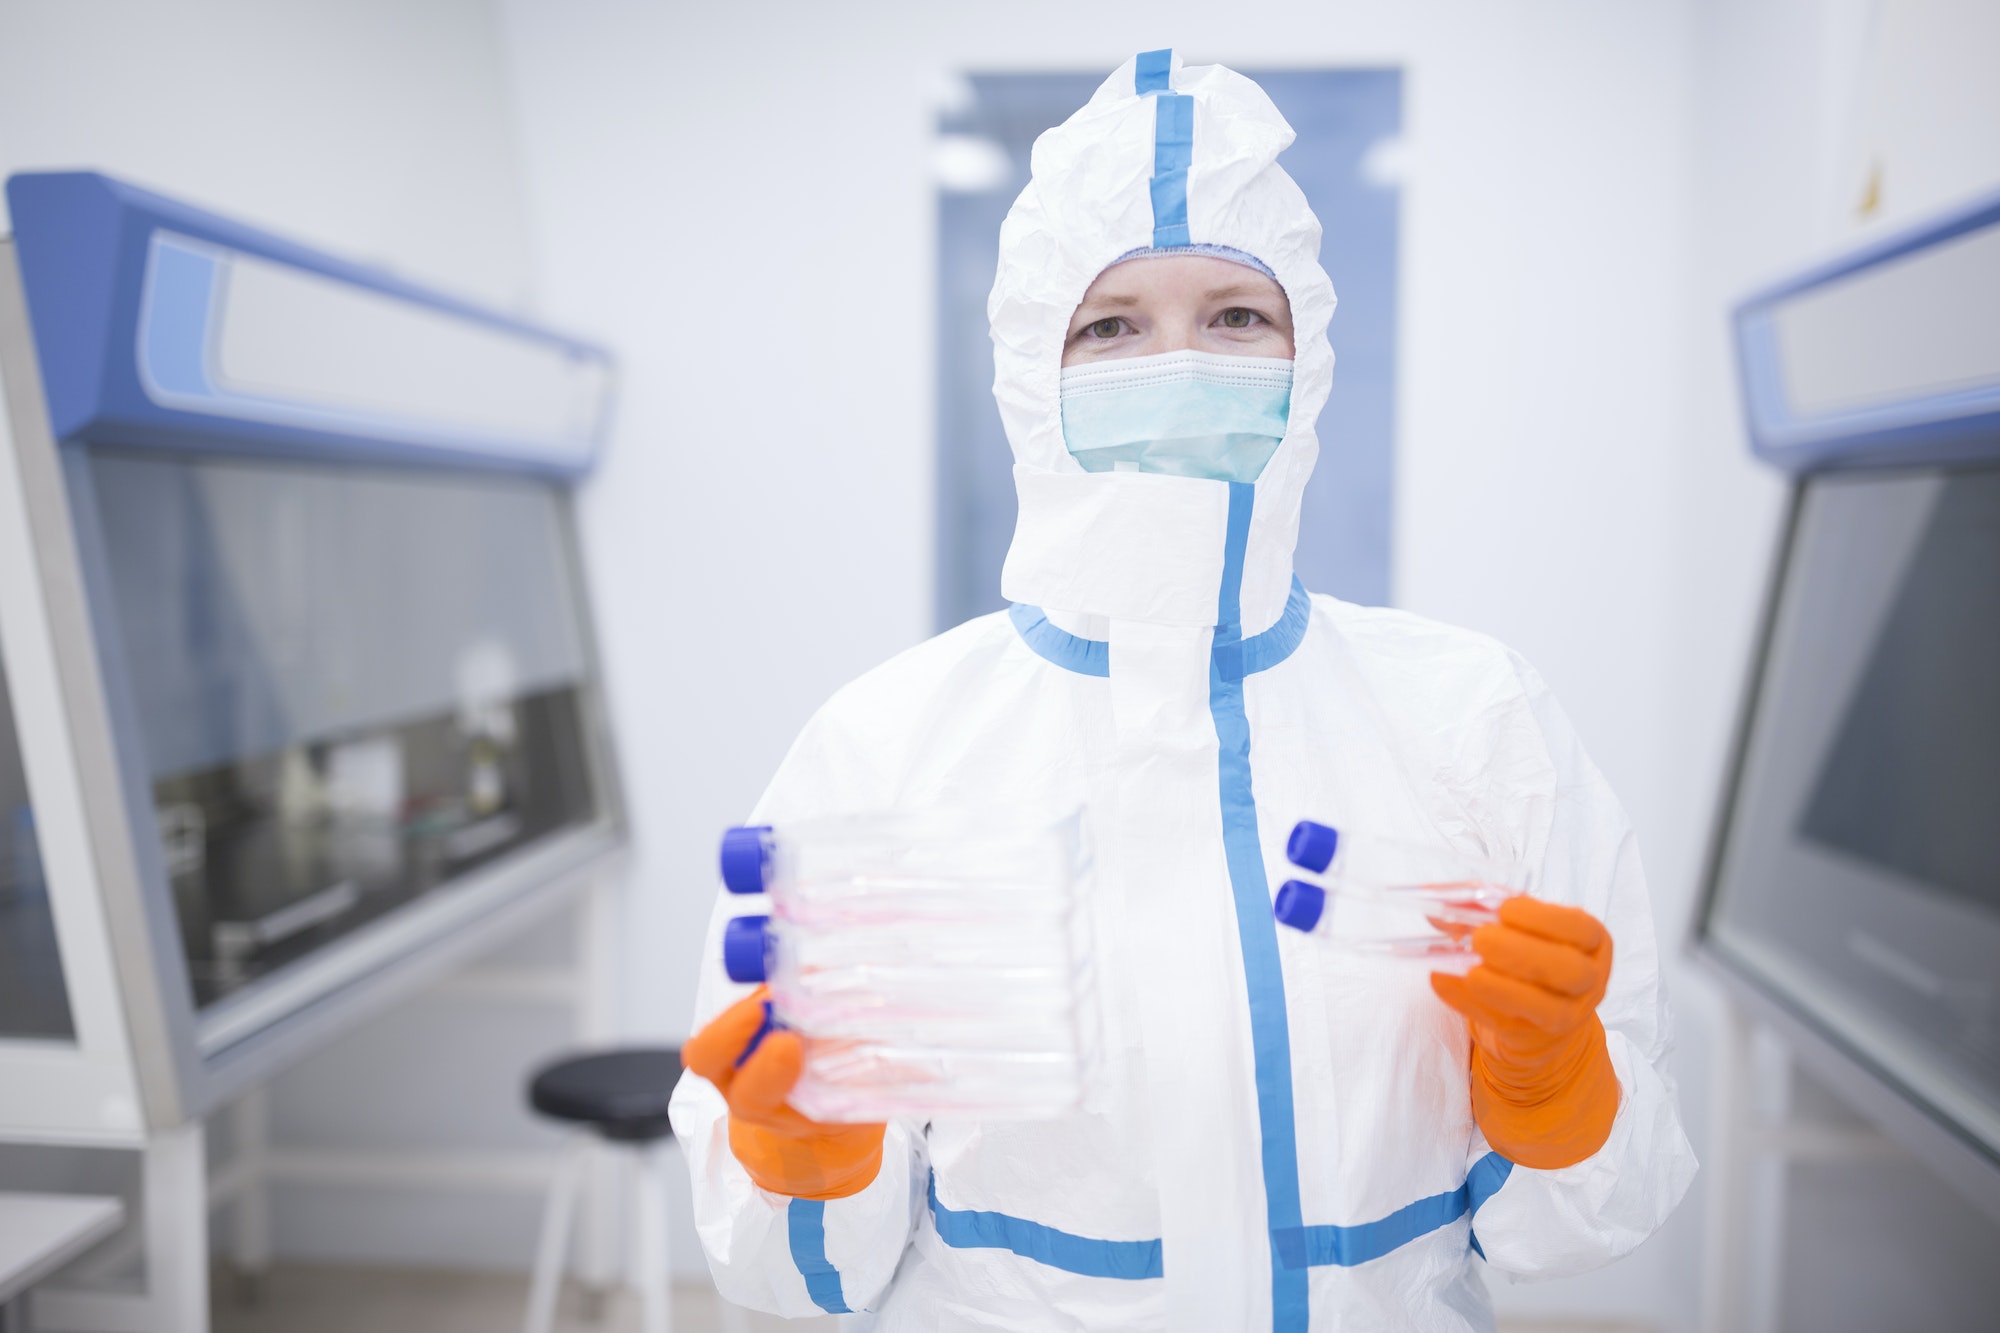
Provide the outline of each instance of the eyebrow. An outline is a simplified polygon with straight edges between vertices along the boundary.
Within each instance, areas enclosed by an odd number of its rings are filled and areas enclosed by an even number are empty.
[[[1142,299],[1139,295],[1114,294],[1101,294],[1084,301],[1079,309],[1100,307],[1123,308],[1139,305]]]
[[[1233,284],[1208,290],[1204,295],[1204,299],[1211,301],[1239,298],[1267,298],[1272,294],[1267,288],[1246,284]]]

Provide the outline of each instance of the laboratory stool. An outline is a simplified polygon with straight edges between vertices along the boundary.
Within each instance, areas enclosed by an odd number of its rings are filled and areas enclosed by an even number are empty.
[[[575,1199],[589,1158],[582,1132],[592,1132],[605,1143],[628,1150],[640,1169],[637,1205],[637,1283],[643,1333],[671,1333],[669,1242],[665,1190],[669,1100],[681,1073],[680,1053],[674,1048],[627,1048],[561,1059],[542,1068],[531,1080],[527,1097],[536,1113],[580,1127],[580,1137],[555,1174],[545,1206],[529,1298],[525,1333],[550,1333],[567,1255]]]

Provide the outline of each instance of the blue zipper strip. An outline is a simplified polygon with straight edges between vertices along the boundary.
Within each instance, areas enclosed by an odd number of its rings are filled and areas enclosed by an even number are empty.
[[[1226,649],[1242,647],[1240,593],[1255,491],[1254,483],[1230,483],[1225,559],[1210,674],[1210,707],[1219,742],[1219,788],[1225,856],[1233,896],[1248,995],[1268,1226],[1272,1239],[1273,1333],[1300,1333],[1309,1326],[1307,1270],[1282,1263],[1274,1238],[1303,1227],[1287,1012],[1271,899],[1259,835],[1250,761],[1251,743],[1241,677],[1230,679],[1221,668]]]

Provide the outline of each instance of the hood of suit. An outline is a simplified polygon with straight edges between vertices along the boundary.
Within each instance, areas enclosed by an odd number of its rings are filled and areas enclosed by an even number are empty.
[[[1318,260],[1321,228],[1299,188],[1276,162],[1295,134],[1256,83],[1220,65],[1187,67],[1169,51],[1128,60],[1067,122],[1040,135],[1033,149],[1030,180],[1002,224],[998,270],[988,305],[996,366],[995,393],[1014,459],[1020,516],[1001,577],[1008,600],[1074,613],[1169,625],[1214,626],[1225,573],[1230,482],[1130,472],[1087,473],[1065,447],[1059,392],[1062,353],[1070,318],[1100,272],[1133,251],[1191,245],[1227,247],[1258,259],[1275,275],[1292,307],[1295,353],[1289,422],[1283,440],[1257,480],[1241,572],[1241,628],[1250,634],[1280,618],[1289,592],[1302,496],[1318,454],[1315,424],[1330,388],[1334,357],[1326,333],[1336,295]]]

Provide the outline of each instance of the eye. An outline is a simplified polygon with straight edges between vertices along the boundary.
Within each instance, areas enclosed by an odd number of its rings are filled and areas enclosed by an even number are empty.
[[[1224,327],[1232,329],[1248,329],[1261,320],[1261,316],[1246,308],[1237,307],[1225,310],[1219,319]]]
[[[1101,339],[1115,338],[1123,329],[1125,321],[1118,317],[1108,317],[1094,322],[1088,326],[1088,333],[1093,337]]]

